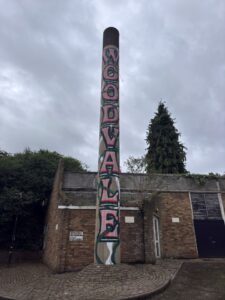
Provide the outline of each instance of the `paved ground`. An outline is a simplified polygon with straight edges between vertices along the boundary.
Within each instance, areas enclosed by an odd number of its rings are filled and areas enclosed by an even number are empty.
[[[218,261],[220,260],[214,260],[210,262],[200,262],[184,263],[181,268],[176,277],[170,286],[163,293],[148,299],[157,300],[221,300],[225,300],[225,260]]]
[[[19,300],[50,300],[61,299],[65,300],[80,299],[124,299],[152,292],[158,289],[165,287],[174,276],[179,268],[181,269],[172,283],[165,291],[158,295],[144,299],[163,300],[225,300],[225,260],[212,260],[208,261],[200,260],[196,260],[188,262],[184,262],[181,268],[182,261],[174,260],[163,260],[154,265],[127,265],[123,264],[114,266],[102,266],[90,265],[79,272],[59,274],[52,274],[50,270],[42,264],[22,264],[14,265],[8,269],[6,266],[0,266],[0,300],[4,297]]]
[[[65,300],[76,299],[115,299],[125,299],[129,297],[141,295],[160,289],[169,283],[170,280],[181,266],[182,262],[177,260],[163,260],[154,265],[128,265],[124,264],[113,266],[101,266],[91,265],[78,272],[59,274],[52,274],[48,268],[42,264],[25,264],[15,265],[9,268],[5,266],[0,266],[0,296],[18,300],[52,300],[61,299]]]

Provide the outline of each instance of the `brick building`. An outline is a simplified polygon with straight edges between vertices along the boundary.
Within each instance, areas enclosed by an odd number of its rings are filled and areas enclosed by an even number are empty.
[[[225,204],[225,178],[216,178],[208,179],[202,184],[197,183],[194,179],[181,175],[165,175],[121,174],[120,178],[121,192],[120,227],[121,257],[121,263],[154,263],[157,258],[186,258],[209,257],[225,257],[225,214],[224,210]],[[96,173],[92,172],[82,173],[70,173],[64,172],[62,163],[60,163],[56,174],[47,214],[43,258],[45,263],[57,272],[61,272],[79,269],[94,262],[95,223],[96,209]]]

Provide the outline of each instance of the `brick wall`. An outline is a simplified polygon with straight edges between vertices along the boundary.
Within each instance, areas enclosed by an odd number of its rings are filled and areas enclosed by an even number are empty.
[[[143,210],[121,210],[121,225],[120,229],[121,251],[121,263],[134,263],[141,262],[154,263],[155,259],[153,233],[153,226],[152,219],[153,215],[158,215],[160,220],[160,231],[161,249],[162,257],[178,257],[193,258],[198,256],[196,247],[190,202],[188,193],[159,193],[148,201],[144,201],[144,205]],[[95,209],[57,209],[57,188],[54,187],[49,208],[48,217],[48,221],[49,227],[46,236],[46,244],[44,254],[44,261],[55,271],[59,272],[76,270],[81,268],[94,262],[95,224]],[[69,235],[70,231],[83,231],[83,241],[69,241]],[[134,223],[125,223],[125,216],[134,217]],[[173,216],[180,219],[180,223],[172,223]],[[56,231],[56,224],[58,224],[58,228]]]
[[[164,191],[160,192],[146,191],[141,190],[127,192],[127,190],[122,192],[121,199],[122,206],[135,207],[143,207],[139,210],[121,210],[121,225],[120,229],[121,251],[121,263],[127,263],[144,262],[151,263],[155,262],[153,230],[153,215],[159,216],[161,251],[162,257],[187,258],[194,258],[198,257],[195,235],[192,217],[192,211],[188,192],[175,191],[171,192],[166,191],[164,186]],[[63,206],[72,205],[95,205],[95,192],[83,193],[83,191],[75,192],[71,193],[72,197],[76,193],[76,198],[72,199],[62,190],[63,176],[63,167],[61,163],[56,174],[47,216],[48,228],[45,238],[44,261],[55,271],[60,272],[79,269],[89,264],[94,262],[95,224],[95,209],[58,209],[58,204]],[[83,231],[83,241],[69,241],[69,235],[70,231]],[[130,217],[134,217],[134,223],[125,223],[125,216]],[[93,184],[95,174],[91,174],[90,185]],[[222,200],[225,208],[225,193],[222,193]],[[172,218],[179,218],[179,223],[172,222]],[[178,180],[184,179],[168,177],[169,179]],[[79,183],[76,182],[78,189],[83,181]],[[161,190],[161,183],[156,187]],[[137,184],[137,177],[134,183]],[[142,176],[142,181],[146,178]]]
[[[61,239],[60,255],[61,257],[59,271],[69,271],[81,269],[81,268],[94,262],[95,225],[95,210],[86,209],[72,210],[62,210],[64,214],[63,218],[64,220],[63,227],[63,231]],[[121,262],[126,263],[144,262],[143,224],[143,218],[140,211],[121,211],[121,231],[120,235],[121,239]],[[69,231],[83,231],[83,241],[69,241]],[[125,223],[125,216],[133,216],[135,223]]]
[[[61,187],[63,172],[63,163],[64,162],[60,161],[55,177],[52,191],[49,203],[48,210],[46,218],[46,222],[47,226],[45,229],[44,245],[43,254],[43,260],[53,271],[60,272],[60,245],[61,235],[63,226],[62,212],[58,210],[58,202],[59,194]]]
[[[121,262],[123,263],[127,263],[144,262],[144,246],[143,223],[143,216],[141,212],[142,211],[123,211],[122,209],[121,213],[120,222],[120,226],[121,254]],[[129,216],[134,217],[134,223],[125,223],[125,216]]]
[[[163,257],[190,258],[194,258],[198,257],[195,235],[192,217],[192,212],[188,193],[177,193],[161,193],[159,197],[160,201],[160,220],[161,248]],[[172,223],[172,217],[179,218],[180,223]]]
[[[69,270],[74,270],[79,269],[94,262],[94,251],[95,229],[95,210],[85,209],[79,210],[66,210],[66,213],[68,222],[64,229],[64,233],[63,252],[65,255],[64,269],[68,271]],[[83,231],[83,241],[69,241],[69,231]]]

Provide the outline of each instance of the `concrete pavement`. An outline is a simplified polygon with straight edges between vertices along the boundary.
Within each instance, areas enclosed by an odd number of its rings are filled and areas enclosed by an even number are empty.
[[[184,263],[175,279],[169,287],[162,293],[156,296],[146,299],[163,300],[224,300],[225,298],[225,259],[214,259],[208,260],[198,260]]]

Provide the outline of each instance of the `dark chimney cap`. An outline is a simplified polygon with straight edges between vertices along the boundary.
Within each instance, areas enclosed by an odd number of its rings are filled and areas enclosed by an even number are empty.
[[[115,28],[113,27],[109,27],[105,29],[103,35],[103,48],[108,45],[113,45],[119,48],[119,31]]]

